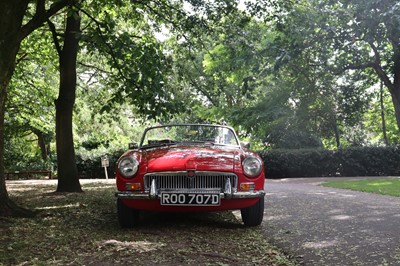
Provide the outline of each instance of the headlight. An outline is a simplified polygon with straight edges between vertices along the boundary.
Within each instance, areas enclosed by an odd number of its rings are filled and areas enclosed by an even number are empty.
[[[118,168],[120,172],[124,177],[129,178],[133,177],[137,172],[138,171],[139,163],[135,158],[127,157],[119,161]]]
[[[258,158],[254,157],[248,157],[244,159],[242,163],[243,169],[244,172],[246,176],[251,177],[255,177],[259,175],[261,173],[262,169],[262,164],[260,160]]]

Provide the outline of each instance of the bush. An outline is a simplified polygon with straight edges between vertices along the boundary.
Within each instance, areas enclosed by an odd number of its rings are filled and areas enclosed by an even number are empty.
[[[123,153],[123,151],[114,151],[109,154],[103,153],[105,154],[95,154],[89,155],[77,154],[76,159],[79,174],[80,178],[105,178],[104,168],[101,165],[101,159],[105,156],[107,156],[109,160],[109,167],[107,167],[108,178],[115,178],[116,163],[119,158]]]
[[[400,146],[391,146],[389,147],[352,147],[335,151],[320,149],[298,149],[296,150],[282,149],[263,151],[259,153],[265,163],[265,169],[267,178],[313,177],[346,176],[395,176],[400,175]]]

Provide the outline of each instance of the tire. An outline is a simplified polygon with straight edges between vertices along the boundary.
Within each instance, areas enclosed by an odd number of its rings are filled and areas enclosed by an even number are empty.
[[[241,214],[242,220],[245,226],[257,226],[261,224],[263,220],[264,210],[264,197],[261,197],[257,203],[249,207],[242,209],[241,210]]]
[[[117,199],[117,204],[118,220],[121,228],[132,228],[136,226],[137,226],[139,218],[139,211],[128,207],[122,203],[121,199]]]

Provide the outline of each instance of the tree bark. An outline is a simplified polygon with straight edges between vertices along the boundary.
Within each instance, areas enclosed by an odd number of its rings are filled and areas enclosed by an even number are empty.
[[[340,136],[337,120],[335,117],[334,131],[335,137],[336,147],[339,149],[341,147]]]
[[[74,11],[67,18],[65,34],[64,45],[61,51],[59,51],[60,61],[60,85],[58,98],[55,102],[56,110],[56,143],[57,153],[58,181],[57,192],[83,192],[80,185],[76,161],[75,150],[74,150],[72,121],[73,115],[73,108],[75,100],[76,90],[76,64],[79,45],[80,33],[80,18],[78,12]]]
[[[390,91],[393,104],[395,113],[396,123],[397,121],[398,130],[400,133],[400,87],[396,88],[396,87],[392,90],[388,90]]]
[[[374,69],[381,81],[388,89],[390,93],[392,100],[394,108],[396,121],[398,128],[398,132],[400,132],[400,43],[399,41],[400,35],[396,34],[398,31],[394,35],[389,35],[389,40],[391,41],[393,49],[393,53],[392,58],[393,66],[391,69],[391,73],[393,77],[392,80],[389,77],[387,72],[386,74],[382,67],[381,62],[381,57],[378,51],[373,44],[370,44],[375,54],[375,61],[372,65]]]
[[[41,158],[42,156],[43,161],[45,161],[48,159],[49,151],[50,151],[49,147],[49,143],[46,143],[46,138],[45,133],[44,133],[41,131],[34,128],[31,128],[32,132],[37,136],[38,140],[38,145],[40,149],[41,153]]]
[[[387,135],[386,121],[385,116],[385,112],[384,101],[383,96],[384,98],[383,91],[383,82],[381,82],[380,91],[380,100],[381,118],[382,129],[384,142],[387,145],[389,145],[389,143]]]
[[[7,95],[9,84],[14,71],[17,54],[21,43],[25,37],[38,28],[50,17],[66,6],[72,4],[76,0],[62,0],[55,3],[47,10],[45,10],[45,1],[37,1],[35,15],[24,25],[22,25],[25,14],[29,3],[34,1],[24,0],[2,0],[0,11],[0,216],[22,216],[26,217],[33,216],[33,212],[26,210],[15,205],[10,199],[6,188],[5,179],[4,148],[4,124]]]
[[[33,216],[32,212],[16,206],[10,199],[7,191],[5,182],[4,141],[4,123],[6,107],[7,94],[9,83],[15,68],[16,57],[22,40],[18,39],[19,30],[21,27],[28,1],[20,1],[16,3],[12,1],[2,2],[2,6],[0,10],[0,216]]]

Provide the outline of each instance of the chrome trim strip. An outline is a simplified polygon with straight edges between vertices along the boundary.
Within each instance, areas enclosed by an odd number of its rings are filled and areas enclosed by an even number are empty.
[[[224,188],[224,192],[225,198],[229,199],[231,198],[233,193],[231,184],[230,179],[231,178],[227,178],[225,182]]]
[[[150,196],[151,199],[153,199],[157,198],[157,193],[158,195],[157,191],[156,182],[154,178],[151,183],[150,192],[149,196]]]

